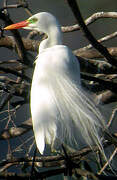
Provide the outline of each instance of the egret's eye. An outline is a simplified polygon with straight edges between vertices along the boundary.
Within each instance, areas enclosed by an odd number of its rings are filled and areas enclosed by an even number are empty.
[[[34,23],[38,21],[38,19],[36,18],[32,18],[28,20],[30,24],[31,23]]]

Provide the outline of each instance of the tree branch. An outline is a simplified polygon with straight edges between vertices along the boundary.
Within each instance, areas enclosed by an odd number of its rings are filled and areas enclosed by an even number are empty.
[[[31,81],[31,79],[27,76],[26,75],[21,73],[9,68],[1,67],[0,66],[0,71],[7,72],[5,73],[10,73],[16,76],[18,76],[22,78],[28,82],[30,83]]]
[[[104,87],[114,92],[115,93],[116,93],[117,85],[117,83],[111,82],[113,81],[105,80],[104,80],[100,78],[95,77],[89,74],[87,74],[81,73],[81,78],[86,79],[84,80],[99,82],[97,83],[103,84]]]
[[[0,134],[0,140],[3,140],[13,138],[19,136],[20,136],[25,133],[32,129],[32,125],[31,118],[29,118],[29,119],[25,121],[20,125],[16,127],[12,127],[8,129],[3,130]]]
[[[76,56],[78,56],[78,60],[80,61],[81,69],[81,71],[85,72],[94,73],[106,73],[104,74],[112,73],[116,73],[116,69],[115,69],[108,63],[104,61],[100,61],[87,59],[86,58],[100,58],[104,57],[102,56],[96,50],[90,49],[86,49],[85,47],[78,50],[73,51]],[[23,43],[26,50],[35,51],[37,52],[38,50],[39,42],[35,40],[33,40],[26,38],[22,38]],[[0,46],[2,47],[13,48],[14,46],[15,41],[14,41],[13,37],[10,36],[6,36],[0,39]],[[111,55],[116,56],[117,56],[117,48],[115,47],[111,47],[113,48],[108,48],[109,51]],[[86,59],[84,59],[80,57],[84,57]],[[19,66],[21,66],[20,63]],[[28,65],[29,67],[29,64]]]
[[[117,179],[116,176],[109,176],[103,175],[99,175],[92,173],[92,172],[77,168],[76,170],[75,168],[74,174],[75,172],[76,171],[79,176],[81,176],[92,179],[93,180],[115,180]],[[66,172],[66,168],[64,167],[60,167],[62,168],[58,168],[53,170],[47,170],[43,172],[36,172],[34,176],[31,178],[36,179],[41,179],[46,178],[57,175],[62,174],[64,174]],[[3,172],[5,173],[0,173],[0,179],[15,180],[15,179],[19,180],[23,179],[21,180],[25,179],[23,180],[29,180],[31,176],[31,173],[25,173],[19,174],[8,172]]]
[[[103,18],[111,18],[116,19],[117,17],[117,12],[99,12],[95,13],[84,21],[86,25],[90,25],[91,24],[97,20]],[[71,32],[75,31],[80,30],[80,26],[77,24],[70,26],[65,26],[61,27],[62,31],[65,32]]]
[[[98,51],[94,49],[90,49],[86,50],[86,51],[81,48],[82,49],[74,50],[74,54],[77,56],[81,56],[81,57],[90,59],[99,58],[103,58],[103,54],[102,56]],[[112,56],[117,57],[117,47],[109,47],[111,48],[107,48],[109,52],[111,55]],[[117,62],[117,60],[115,59],[116,64]]]
[[[109,63],[116,67],[117,66],[117,62],[111,55],[108,51],[107,48],[100,44],[95,38],[89,30],[85,24],[82,17],[78,6],[76,2],[76,0],[67,0],[70,7],[71,7],[72,11],[78,22],[78,25],[79,23],[81,29],[84,33],[86,37],[95,49],[96,49],[107,59]]]
[[[16,44],[15,42],[16,45],[18,54],[21,60],[24,61],[24,59],[27,59],[26,56],[25,50],[22,42],[21,37],[18,31],[17,30],[13,30],[10,32],[12,32],[15,39]],[[8,17],[10,16],[4,14],[2,10],[0,10],[0,19],[2,19],[5,23],[7,25],[13,24],[12,20]]]

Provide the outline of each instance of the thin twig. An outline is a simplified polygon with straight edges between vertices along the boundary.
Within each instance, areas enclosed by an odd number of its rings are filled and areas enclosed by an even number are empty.
[[[99,175],[103,173],[103,172],[107,167],[108,166],[110,165],[111,166],[110,164],[113,159],[113,158],[116,154],[117,152],[117,148],[116,148],[108,160],[102,168],[98,173]]]
[[[117,111],[117,107],[115,108],[113,109],[115,110],[113,110],[110,118],[107,124],[108,127],[111,125],[113,120],[115,116],[115,114]]]
[[[117,31],[104,37],[98,40],[99,43],[101,43],[114,38],[117,36]],[[86,50],[92,48],[93,48],[92,44],[90,44],[81,49],[84,50],[82,49]]]
[[[13,96],[14,90],[13,89],[1,100],[0,105],[0,111],[4,108],[7,103]]]
[[[8,129],[3,130],[0,134],[0,140],[13,138],[14,137],[20,136],[25,133],[31,130],[32,129],[32,125],[30,117],[29,119],[25,121],[20,125],[16,127],[12,127]]]

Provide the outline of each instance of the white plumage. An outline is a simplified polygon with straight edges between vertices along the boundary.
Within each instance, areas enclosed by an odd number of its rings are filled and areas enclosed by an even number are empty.
[[[102,143],[100,133],[101,135],[101,129],[105,128],[104,120],[101,114],[93,101],[88,93],[82,88],[81,84],[80,73],[80,69],[78,61],[70,49],[66,46],[62,45],[62,35],[59,23],[54,16],[47,12],[43,12],[32,16],[24,23],[27,23],[24,28],[34,30],[41,31],[47,34],[48,38],[41,42],[39,49],[39,54],[36,59],[35,66],[32,82],[31,93],[31,110],[33,126],[34,133],[37,146],[41,154],[43,154],[45,147],[46,143],[55,148],[63,143],[75,148],[78,149],[86,145],[92,146],[93,144],[97,145],[103,154],[103,150]]]
[[[88,94],[83,90],[81,86],[80,73],[80,69],[79,64],[76,58],[72,53],[70,49],[62,44],[61,32],[59,24],[56,19],[53,15],[44,12],[35,15],[30,18],[38,18],[37,25],[38,30],[43,32],[48,35],[48,39],[44,40],[40,45],[39,51],[39,55],[37,56],[35,69],[32,82],[31,95],[31,108],[33,127],[34,132],[37,146],[40,152],[43,153],[45,147],[45,143],[49,143],[52,147],[55,143],[56,139],[60,144],[65,143],[73,147],[80,148],[84,145],[88,144],[89,145],[96,144],[102,151],[102,146],[101,139],[99,134],[99,130],[104,127],[104,121],[102,115],[96,107],[94,103],[90,98]]]

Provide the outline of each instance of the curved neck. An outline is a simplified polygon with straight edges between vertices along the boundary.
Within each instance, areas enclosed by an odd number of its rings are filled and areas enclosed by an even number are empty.
[[[56,45],[61,45],[62,43],[62,33],[60,27],[56,26],[58,27],[52,27],[48,30],[46,34],[48,35],[48,38],[44,40],[40,43],[39,52],[40,53],[47,48],[49,48]]]

